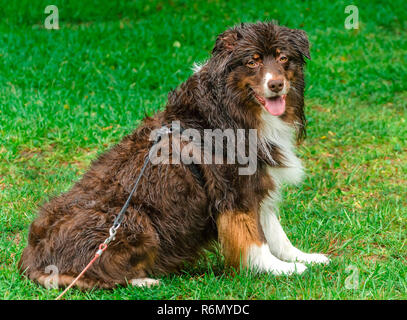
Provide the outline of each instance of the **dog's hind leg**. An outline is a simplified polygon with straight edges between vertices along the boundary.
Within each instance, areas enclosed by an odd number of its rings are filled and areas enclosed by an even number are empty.
[[[134,278],[136,279],[132,279],[129,283],[134,286],[139,287],[148,287],[155,286],[160,284],[160,281],[155,279],[147,278]]]
[[[71,275],[51,273],[49,274],[37,271],[35,272],[31,272],[28,277],[31,280],[43,286],[48,289],[53,288],[61,288],[69,286],[73,282],[76,277]],[[116,284],[114,283],[110,283],[94,280],[89,278],[84,275],[75,283],[75,287],[82,289],[90,289],[94,288],[107,289],[113,288]]]
[[[220,214],[217,220],[218,234],[224,256],[228,264],[236,268],[242,265],[251,269],[257,272],[269,272],[276,275],[297,273],[301,273],[306,270],[305,265],[298,263],[290,263],[282,261],[271,254],[268,248],[266,240],[261,229],[257,213],[249,212],[228,211]]]

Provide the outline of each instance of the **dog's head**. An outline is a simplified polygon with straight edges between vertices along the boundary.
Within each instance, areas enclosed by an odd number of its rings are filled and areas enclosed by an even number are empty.
[[[254,24],[242,24],[232,28],[219,35],[212,53],[214,59],[226,75],[227,86],[243,99],[255,102],[261,108],[272,115],[286,117],[292,115],[293,121],[304,123],[303,104],[304,78],[303,74],[304,56],[310,60],[309,45],[306,33],[301,30],[291,29],[270,23],[258,23]]]

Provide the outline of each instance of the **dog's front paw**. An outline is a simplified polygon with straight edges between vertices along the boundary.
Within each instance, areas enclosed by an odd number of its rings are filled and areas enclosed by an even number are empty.
[[[330,261],[330,259],[326,256],[322,254],[318,254],[314,253],[312,254],[304,253],[297,258],[297,261],[304,263],[313,264],[328,264]]]
[[[275,267],[270,268],[269,272],[270,272],[274,275],[283,275],[300,274],[304,272],[307,268],[304,264],[300,263],[283,263],[278,266],[273,266]]]

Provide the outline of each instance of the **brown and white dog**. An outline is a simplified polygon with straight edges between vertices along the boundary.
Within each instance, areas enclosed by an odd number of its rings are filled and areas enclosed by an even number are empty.
[[[93,257],[99,245],[107,236],[114,219],[126,200],[153,143],[150,138],[151,133],[165,124],[178,121],[182,127],[196,130],[204,135],[207,129],[257,130],[257,169],[251,174],[239,174],[240,165],[236,163],[196,164],[193,171],[186,163],[148,165],[115,239],[104,253],[77,284],[81,288],[99,287],[110,288],[118,284],[150,285],[158,282],[147,277],[177,272],[185,262],[194,261],[213,240],[219,240],[226,263],[234,267],[244,266],[258,272],[269,272],[275,275],[301,273],[306,269],[305,263],[329,263],[325,255],[304,253],[291,244],[281,226],[277,215],[280,186],[285,183],[298,184],[303,176],[303,167],[294,150],[295,140],[300,141],[305,135],[303,57],[310,58],[308,40],[305,32],[267,23],[237,25],[218,36],[210,59],[185,82],[169,94],[165,110],[145,119],[140,127],[93,163],[88,172],[67,192],[45,204],[30,228],[27,246],[22,255],[19,266],[24,275],[43,285],[49,275],[45,271],[48,266],[55,266],[59,272],[58,285],[65,286],[77,276]]]

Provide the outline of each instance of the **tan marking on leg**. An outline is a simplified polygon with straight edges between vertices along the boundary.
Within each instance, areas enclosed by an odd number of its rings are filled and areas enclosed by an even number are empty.
[[[220,214],[217,220],[219,242],[220,242],[225,259],[227,264],[236,268],[240,266],[241,262],[243,266],[247,266],[247,259],[248,249],[254,244],[261,247],[262,241],[262,233],[259,229],[257,214],[250,212],[249,213],[229,211]]]

